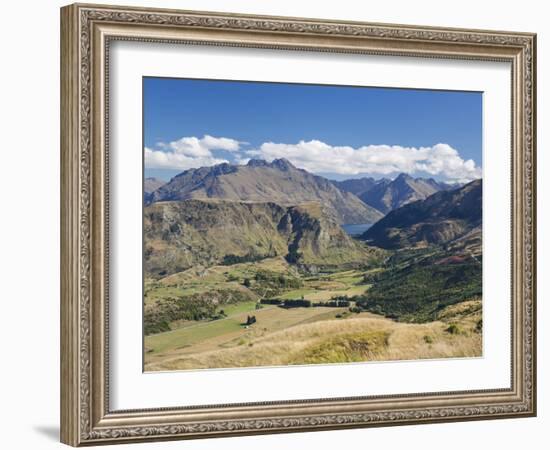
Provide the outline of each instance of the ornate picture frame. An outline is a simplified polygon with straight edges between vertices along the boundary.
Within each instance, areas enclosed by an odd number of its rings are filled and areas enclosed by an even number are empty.
[[[528,33],[441,28],[218,13],[75,4],[61,8],[61,411],[61,441],[72,446],[288,432],[515,417],[536,416],[536,160],[536,35]],[[110,44],[116,41],[129,41],[233,47],[453,59],[469,61],[503,61],[511,64],[512,134],[512,213],[511,386],[507,388],[465,391],[414,393],[396,395],[303,400],[265,401],[250,403],[133,410],[114,410],[110,407],[109,364],[109,195],[109,151],[108,70]]]

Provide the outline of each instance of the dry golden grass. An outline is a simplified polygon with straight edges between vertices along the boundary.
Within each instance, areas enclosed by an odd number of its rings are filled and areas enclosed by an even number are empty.
[[[447,307],[441,311],[438,315],[438,319],[444,321],[451,321],[459,319],[465,319],[469,318],[471,319],[480,318],[478,317],[481,313],[482,307],[482,302],[481,298],[474,298],[474,299],[466,301],[453,305]]]
[[[230,347],[200,353],[174,354],[146,364],[146,370],[183,370],[188,369],[269,366],[304,364],[427,359],[454,357],[476,357],[482,355],[482,341],[481,334],[475,331],[475,325],[481,316],[479,311],[465,319],[458,317],[455,322],[460,330],[454,334],[448,332],[449,323],[439,321],[423,324],[413,324],[399,323],[371,314],[361,314],[348,319],[319,321],[314,323],[305,323],[257,337],[251,336],[240,340]]]
[[[300,204],[295,207],[298,211],[304,212],[315,218],[321,218],[322,216],[323,209],[320,203],[315,201],[311,201],[307,202],[304,202]]]
[[[335,296],[345,296],[352,297],[358,295],[364,294],[368,289],[370,285],[361,285],[359,286],[355,286],[347,289],[343,289],[323,290],[311,293],[305,294],[304,297],[306,300],[317,301],[326,301],[330,300]]]

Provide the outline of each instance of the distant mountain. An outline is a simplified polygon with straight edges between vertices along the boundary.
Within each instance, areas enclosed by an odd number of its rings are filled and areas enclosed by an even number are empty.
[[[355,179],[349,179],[341,181],[333,181],[333,184],[343,191],[349,192],[359,197],[371,189],[377,184],[387,179],[377,180],[368,176],[363,178]]]
[[[438,191],[452,188],[454,186],[444,183],[435,181],[434,179],[418,178],[414,178],[406,173],[402,173],[393,180],[382,179],[369,189],[358,195],[362,201],[380,211],[385,213],[409,203],[424,199]]]
[[[144,193],[144,201],[146,202],[150,202],[152,197],[152,193],[166,183],[165,181],[152,177],[147,177],[149,178],[145,178],[143,187]]]
[[[482,201],[482,180],[476,180],[457,189],[437,192],[425,199],[408,204],[392,211],[366,231],[361,237],[373,245],[384,248],[390,249],[429,244],[440,244],[447,243],[467,248],[468,245],[479,246],[481,239]]]
[[[298,206],[285,207],[274,203],[250,203],[214,200],[186,200],[154,203],[144,208],[145,270],[148,275],[157,278],[183,271],[191,267],[238,263],[279,256],[285,257],[289,262],[311,270],[315,267],[341,267],[347,264],[361,264],[373,260],[380,252],[350,238],[324,210],[319,203],[310,203]]]
[[[149,177],[144,179],[144,192],[147,193],[151,193],[159,188],[165,184],[166,184],[166,181],[153,177]]]
[[[270,163],[263,160],[250,160],[247,165],[234,165],[225,163],[214,166],[188,170],[176,176],[169,182],[152,193],[149,203],[164,201],[179,201],[193,199],[216,199],[240,202],[272,202],[284,206],[294,206],[309,202],[319,202],[338,223],[343,224],[374,223],[383,216],[378,210],[364,203],[351,193],[340,190],[327,179],[297,168],[285,159],[277,159]]]

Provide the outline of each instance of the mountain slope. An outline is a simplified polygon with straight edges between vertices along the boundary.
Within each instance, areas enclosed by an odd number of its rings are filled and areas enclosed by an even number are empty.
[[[333,181],[333,184],[341,190],[347,192],[349,192],[359,197],[367,192],[375,186],[384,180],[389,181],[385,179],[380,180],[376,180],[370,177],[363,177],[365,178],[353,179],[349,179],[341,181]]]
[[[270,163],[263,160],[252,160],[243,166],[227,164],[188,170],[174,177],[171,181],[154,192],[149,202],[168,201],[177,201],[193,199],[219,199],[240,202],[272,202],[286,206],[297,205],[312,201],[321,203],[329,214],[339,223],[373,223],[383,216],[380,212],[364,203],[351,193],[342,191],[333,185],[329,180],[295,167],[286,159],[277,159]]]
[[[252,261],[275,256],[285,256],[288,261],[305,267],[313,265],[326,266],[340,266],[346,264],[368,262],[377,252],[350,238],[317,202],[296,206],[281,206],[274,203],[252,203],[221,201],[186,200],[182,201],[158,202],[148,206],[144,209],[145,271],[149,276],[161,277],[199,265],[206,266]]]
[[[481,234],[482,206],[482,180],[476,180],[456,190],[438,192],[425,199],[408,204],[392,211],[366,231],[361,237],[373,245],[384,248],[400,248],[417,245],[449,243],[462,237],[467,237],[468,233],[472,233],[471,239],[476,240],[476,228]]]
[[[152,193],[166,183],[165,181],[153,177],[149,177],[144,179],[143,190],[144,196],[144,200],[147,204],[151,201],[152,197]]]
[[[432,179],[414,178],[409,175],[402,173],[392,181],[385,179],[381,180],[370,188],[359,195],[360,199],[367,204],[384,213],[387,213],[392,210],[415,201],[424,199],[438,191],[447,189],[451,186],[438,182]]]
[[[153,192],[165,184],[166,184],[166,182],[157,178],[153,177],[149,177],[144,179],[144,192],[147,193],[151,193]]]

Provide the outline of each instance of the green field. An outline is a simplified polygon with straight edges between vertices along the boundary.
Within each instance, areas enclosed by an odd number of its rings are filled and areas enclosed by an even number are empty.
[[[369,289],[369,285],[364,284],[359,286],[353,286],[341,289],[320,289],[306,288],[289,291],[279,296],[280,299],[298,299],[303,297],[305,300],[309,300],[317,302],[327,301],[336,296],[345,296],[350,297],[363,294]]]
[[[226,318],[207,322],[201,322],[188,326],[166,332],[145,337],[146,362],[158,360],[158,356],[165,358],[172,350],[179,354],[209,351],[219,348],[224,348],[246,344],[252,339],[256,339],[267,334],[301,324],[310,323],[321,320],[334,319],[337,314],[341,312],[341,308],[329,308],[325,307],[284,309],[274,306],[265,306],[261,309],[255,311],[255,306],[249,305],[247,310],[244,305],[239,305],[239,310]],[[247,316],[253,313],[257,319],[257,323],[249,327],[244,326]]]
[[[147,280],[145,286],[145,316],[146,334],[154,334],[190,325],[189,320],[219,319],[222,311],[227,315],[240,311],[253,310],[256,302],[266,298],[279,298],[284,300],[303,299],[319,302],[329,301],[333,297],[351,297],[364,294],[371,285],[363,282],[364,271],[358,270],[348,270],[311,276],[301,273],[282,258],[270,258],[258,262],[237,264],[230,266],[217,266],[192,269],[157,280]]]
[[[256,339],[267,334],[303,324],[346,317],[350,314],[347,309],[327,307],[297,308],[288,309],[270,305],[260,305],[259,301],[268,293],[282,299],[306,299],[318,302],[328,301],[333,297],[352,297],[366,292],[370,285],[362,283],[364,273],[359,270],[350,270],[306,276],[300,273],[282,258],[271,258],[259,262],[237,264],[230,266],[216,266],[206,269],[192,269],[158,280],[149,280],[146,285],[145,298],[146,323],[157,321],[161,323],[145,329],[151,331],[145,338],[146,363],[163,359],[173,354],[189,354],[248,344],[251,339]],[[204,302],[204,298],[212,299],[215,292],[221,292],[216,306]],[[257,322],[248,328],[245,324],[247,316],[255,316]],[[191,315],[199,315],[202,320],[190,320]]]
[[[155,335],[149,336],[145,338],[145,346],[148,353],[157,353],[172,349],[178,350],[214,337],[233,332],[238,331],[242,328],[239,321],[234,319],[223,319],[205,323],[200,323],[190,326],[184,327]]]

